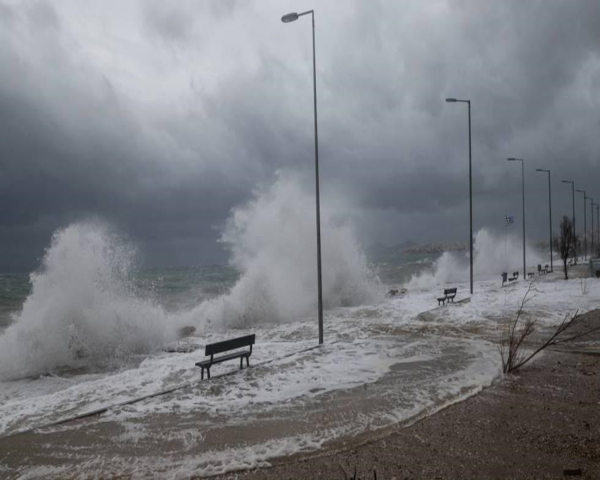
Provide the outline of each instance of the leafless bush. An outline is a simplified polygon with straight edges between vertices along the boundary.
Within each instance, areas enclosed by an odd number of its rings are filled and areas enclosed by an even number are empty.
[[[573,316],[567,314],[548,339],[529,352],[524,352],[524,344],[531,335],[535,332],[537,324],[537,320],[528,315],[524,315],[524,310],[525,306],[530,299],[529,295],[533,285],[530,285],[521,303],[514,320],[509,325],[503,337],[499,348],[502,361],[503,373],[510,373],[514,372],[527,363],[539,353],[548,347],[560,345],[580,338],[600,330],[600,326],[586,328],[586,330],[568,335],[568,331],[578,324],[579,316],[577,310]]]
[[[582,295],[586,295],[588,294],[590,290],[590,286],[587,278],[581,278],[580,281],[580,288]]]

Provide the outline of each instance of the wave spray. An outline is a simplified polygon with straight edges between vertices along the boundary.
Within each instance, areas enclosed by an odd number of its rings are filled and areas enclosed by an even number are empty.
[[[132,353],[149,352],[175,336],[175,329],[169,328],[162,308],[137,296],[132,278],[135,253],[129,244],[110,231],[107,226],[94,222],[74,224],[59,230],[52,237],[51,244],[45,253],[40,269],[30,275],[32,292],[10,326],[0,338],[0,378],[19,378],[49,371],[54,368],[80,365],[82,357],[87,363],[121,358]]]
[[[300,182],[293,177],[280,175],[274,184],[267,188],[256,191],[253,200],[233,210],[220,240],[231,250],[231,264],[243,274],[229,294],[204,303],[194,313],[201,321],[224,326],[241,327],[256,323],[287,322],[316,314],[317,298],[316,235],[314,197],[302,189]],[[323,208],[322,213],[322,263],[324,308],[351,306],[373,302],[381,297],[378,281],[368,267],[366,259],[354,236],[350,225],[340,219],[331,208]]]

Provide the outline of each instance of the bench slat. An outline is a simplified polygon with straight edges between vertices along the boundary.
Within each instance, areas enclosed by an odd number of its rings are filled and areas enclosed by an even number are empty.
[[[236,358],[245,357],[249,357],[252,352],[246,351],[238,352],[218,357],[213,357],[212,363],[210,359],[209,359],[194,363],[196,366],[203,367],[222,362]]]
[[[250,335],[233,339],[206,345],[205,350],[205,355],[207,356],[212,355],[239,348],[252,345],[255,343],[255,334]]]

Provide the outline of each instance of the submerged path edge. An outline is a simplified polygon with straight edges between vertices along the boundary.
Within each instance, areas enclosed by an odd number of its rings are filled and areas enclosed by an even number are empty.
[[[131,399],[97,408],[93,410],[74,415],[45,424],[14,431],[5,435],[0,435],[0,439],[4,439],[23,434],[31,433],[35,431],[58,426],[79,420],[102,414],[112,409],[119,407],[134,404],[152,398],[169,394],[173,392],[187,388],[209,380],[204,380],[198,379],[174,386],[155,392]],[[257,368],[271,363],[277,361],[320,348],[321,344],[313,346],[255,364],[248,368]],[[233,370],[212,377],[211,379],[215,379],[234,375],[242,370]],[[332,345],[338,342],[332,342],[325,345]]]

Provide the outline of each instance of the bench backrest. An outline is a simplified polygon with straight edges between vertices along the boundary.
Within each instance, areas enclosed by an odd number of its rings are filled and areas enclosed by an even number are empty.
[[[206,345],[205,350],[205,356],[214,355],[223,352],[236,349],[247,346],[252,346],[255,342],[255,334],[245,336],[232,339],[211,344]]]
[[[520,274],[519,273],[517,270],[517,272],[513,272],[513,276],[516,277]]]
[[[445,289],[444,291],[444,295],[452,294],[456,294],[457,290],[457,288],[452,288],[448,289]]]

